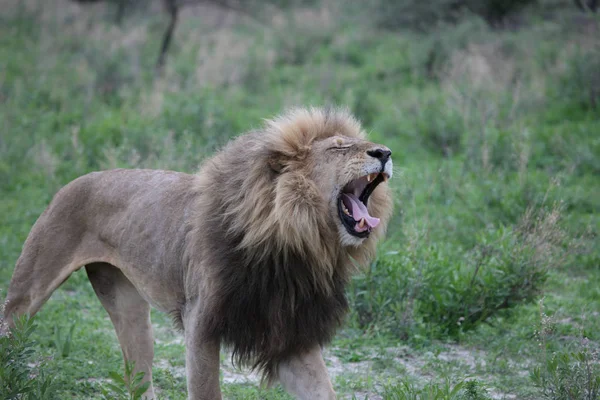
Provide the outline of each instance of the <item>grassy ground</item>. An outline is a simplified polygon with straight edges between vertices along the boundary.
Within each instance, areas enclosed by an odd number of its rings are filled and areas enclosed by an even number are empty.
[[[475,17],[425,34],[384,32],[368,21],[357,21],[335,8],[336,3],[278,17],[268,24],[206,8],[191,9],[183,15],[163,78],[154,78],[152,69],[166,17],[154,8],[133,13],[120,28],[111,22],[115,9],[109,4],[81,7],[62,0],[8,2],[0,12],[0,287],[5,289],[29,229],[60,186],[89,171],[117,167],[152,167],[194,172],[202,159],[235,135],[256,126],[289,106],[333,103],[349,106],[362,120],[374,140],[388,145],[394,151],[396,213],[388,236],[371,268],[355,278],[347,293],[353,308],[346,325],[325,353],[337,392],[345,398],[393,399],[466,398],[530,399],[595,398],[590,388],[600,384],[598,361],[600,322],[600,74],[599,19],[567,12],[542,17],[534,12],[526,14],[519,30],[493,32]],[[38,315],[33,360],[54,377],[58,398],[97,399],[122,361],[115,333],[82,270],[74,274],[55,294]],[[185,399],[184,347],[168,316],[152,312],[156,336],[155,383],[161,398]],[[254,375],[232,368],[224,351],[223,391],[228,399],[287,399],[280,389],[259,390]]]

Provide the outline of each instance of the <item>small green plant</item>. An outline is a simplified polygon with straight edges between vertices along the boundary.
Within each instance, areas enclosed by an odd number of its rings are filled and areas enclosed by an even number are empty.
[[[33,318],[29,318],[25,315],[15,319],[15,326],[11,329],[7,329],[7,325],[1,316],[4,310],[4,304],[0,308],[0,400],[50,400],[55,398],[55,386],[52,379],[43,371],[43,365],[32,360],[35,342],[30,338],[36,327]]]
[[[73,331],[74,333],[75,324],[72,324],[67,335],[64,339],[61,336],[61,331],[60,327],[56,326],[54,328],[54,338],[53,343],[56,348],[60,353],[61,357],[65,358],[69,356],[71,350]]]
[[[486,400],[490,399],[487,395],[487,390],[478,381],[461,381],[453,386],[447,379],[443,384],[430,383],[420,388],[411,383],[405,381],[398,384],[387,386],[385,389],[384,399],[387,400]]]
[[[553,354],[544,364],[534,368],[530,375],[533,384],[538,387],[544,399],[555,400],[569,400],[573,399],[592,400],[598,399],[600,395],[600,369],[597,354],[586,349],[572,352],[561,352]]]
[[[461,150],[461,139],[465,130],[464,121],[460,114],[451,109],[442,101],[437,99],[424,103],[420,108],[416,117],[416,134],[423,142],[424,146],[445,156],[450,156],[457,153]]]
[[[102,388],[102,391],[104,400],[140,400],[149,387],[151,382],[142,382],[144,376],[143,372],[134,373],[134,363],[130,362],[125,362],[125,372],[124,376],[114,370],[109,373],[113,383],[107,383],[106,388]]]
[[[490,398],[487,393],[487,388],[486,390],[485,385],[478,381],[474,380],[470,380],[465,382],[463,393],[464,391],[463,398],[465,400],[489,400]]]
[[[530,374],[530,379],[539,390],[544,399],[553,400],[571,400],[575,399],[588,400],[598,399],[600,395],[600,368],[598,350],[585,336],[575,345],[575,349],[569,350],[565,349],[548,355],[548,342],[554,331],[554,322],[552,318],[547,316],[544,311],[543,300],[539,301],[540,312],[540,327],[536,334],[540,346],[542,350],[539,364],[533,368]]]
[[[597,72],[600,67],[600,46],[596,46],[589,49],[580,49],[571,56],[568,62],[566,71],[559,77],[558,84],[558,95],[575,103],[585,109],[592,110],[597,110],[600,106],[600,77]]]

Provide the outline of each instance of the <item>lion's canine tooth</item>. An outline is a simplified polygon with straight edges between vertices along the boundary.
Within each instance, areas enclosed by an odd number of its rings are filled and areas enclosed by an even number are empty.
[[[387,174],[386,173],[382,173],[384,183],[385,181],[386,183],[389,178]]]
[[[371,174],[368,174],[367,177],[366,176],[368,182],[371,182]]]
[[[365,220],[366,219],[362,218],[361,219],[358,226],[360,227],[358,228],[363,228],[365,224]]]

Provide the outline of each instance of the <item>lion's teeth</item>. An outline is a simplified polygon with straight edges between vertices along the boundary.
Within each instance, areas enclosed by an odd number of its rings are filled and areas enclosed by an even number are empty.
[[[383,173],[382,176],[383,174],[383,181],[386,182],[387,182],[387,181],[389,178],[387,174]]]
[[[363,217],[360,221],[358,226],[360,227],[358,228],[363,228],[365,224],[365,220]]]
[[[367,175],[367,181],[370,182],[371,182],[371,174]]]

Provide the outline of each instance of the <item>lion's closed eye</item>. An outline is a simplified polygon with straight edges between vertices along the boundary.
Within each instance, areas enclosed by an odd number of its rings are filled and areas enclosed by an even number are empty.
[[[353,147],[352,143],[347,145],[337,146],[333,146],[326,149],[328,151],[332,150],[333,151],[346,151]]]

